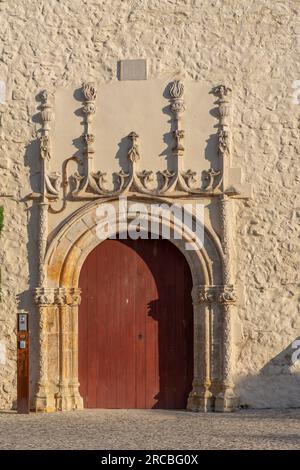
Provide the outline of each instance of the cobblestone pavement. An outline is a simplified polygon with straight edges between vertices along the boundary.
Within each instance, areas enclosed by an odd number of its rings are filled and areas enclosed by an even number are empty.
[[[85,411],[43,414],[18,415],[14,412],[0,412],[0,449],[156,449],[263,449],[295,449],[300,448],[300,410],[270,411],[240,411],[229,414],[203,414],[180,411],[148,410],[85,410]]]

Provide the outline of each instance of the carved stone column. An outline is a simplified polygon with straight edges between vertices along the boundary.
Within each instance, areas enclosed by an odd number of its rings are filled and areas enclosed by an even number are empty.
[[[216,411],[231,411],[237,406],[239,401],[237,396],[234,391],[234,385],[232,379],[232,371],[234,362],[233,327],[235,305],[236,299],[236,295],[232,281],[233,277],[232,272],[232,244],[230,226],[230,221],[232,217],[231,212],[231,199],[227,196],[224,193],[220,200],[221,239],[223,250],[223,286],[219,296],[219,302],[221,302],[223,315],[222,322],[222,368],[221,391],[217,397],[215,407]]]
[[[38,286],[35,290],[34,299],[38,309],[39,323],[39,374],[35,399],[35,407],[36,411],[50,411],[54,410],[54,398],[49,396],[48,383],[48,312],[49,306],[53,304],[54,298],[54,290],[46,288],[46,281],[45,266],[44,262],[47,244],[48,228],[48,205],[46,179],[47,171],[47,164],[50,158],[50,140],[49,136],[50,128],[50,123],[53,117],[52,108],[48,101],[48,95],[46,91],[41,92],[41,108],[42,130],[40,138],[40,148],[41,176],[39,202],[38,243]]]
[[[194,373],[193,388],[189,396],[187,407],[189,411],[210,411],[212,408],[212,395],[210,391],[211,381],[211,369],[210,365],[211,343],[211,330],[210,326],[211,304],[213,297],[213,290],[207,286],[195,286],[192,292],[194,311]]]
[[[219,300],[223,307],[223,338],[222,372],[221,391],[216,399],[215,407],[215,411],[222,411],[222,412],[235,410],[239,403],[239,399],[234,390],[234,385],[232,377],[232,372],[234,361],[233,330],[233,319],[235,311],[236,294],[232,285],[223,286],[223,288],[219,295]]]
[[[234,307],[236,300],[236,295],[234,291],[233,282],[232,249],[233,251],[231,226],[233,217],[231,203],[232,205],[231,191],[228,185],[228,174],[230,166],[231,150],[231,141],[230,128],[232,111],[231,106],[230,97],[232,90],[228,86],[220,85],[213,90],[218,97],[219,113],[219,138],[218,147],[219,155],[222,160],[223,175],[220,200],[220,218],[221,240],[223,252],[223,285],[220,292],[219,297],[222,307],[222,367],[221,390],[216,399],[215,407],[216,411],[230,411],[238,405],[238,398],[234,391],[234,386],[232,378],[232,373],[234,361],[233,319],[234,313]]]
[[[59,381],[58,388],[59,390],[56,394],[56,406],[57,410],[62,411],[74,409],[72,401],[71,392],[69,385],[71,370],[71,357],[69,352],[70,340],[70,323],[69,312],[70,308],[68,304],[68,292],[64,287],[56,289],[55,295],[55,304],[57,305],[59,313]]]
[[[71,325],[72,332],[71,335],[71,371],[70,388],[72,397],[73,405],[73,409],[83,409],[83,400],[79,392],[78,369],[78,307],[80,303],[81,299],[80,294],[81,290],[77,288],[71,288],[70,293],[71,307],[70,305]]]
[[[35,291],[34,299],[36,304],[37,304],[39,316],[39,375],[37,385],[37,389],[35,397],[35,411],[54,411],[55,409],[54,397],[49,394],[48,385],[48,328],[47,319],[48,309],[54,302],[54,289],[38,288]]]

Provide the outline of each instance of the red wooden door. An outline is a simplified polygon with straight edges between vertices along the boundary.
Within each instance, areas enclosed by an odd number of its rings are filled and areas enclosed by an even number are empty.
[[[82,300],[79,312],[79,373],[80,391],[86,408],[152,408],[181,409],[186,407],[188,395],[192,388],[193,368],[193,318],[191,296],[192,283],[190,271],[184,256],[172,243],[166,240],[107,240],[98,245],[88,256],[81,270],[79,286],[82,290]]]

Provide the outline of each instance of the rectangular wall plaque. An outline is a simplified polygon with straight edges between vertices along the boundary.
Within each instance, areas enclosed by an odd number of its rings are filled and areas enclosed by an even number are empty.
[[[145,59],[137,59],[135,60],[122,60],[118,62],[118,76],[119,80],[147,80],[147,63]]]

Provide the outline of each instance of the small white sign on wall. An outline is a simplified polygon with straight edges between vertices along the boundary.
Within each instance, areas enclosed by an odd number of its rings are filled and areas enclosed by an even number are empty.
[[[0,343],[0,365],[5,365],[6,363],[6,345],[4,340],[1,340]]]

